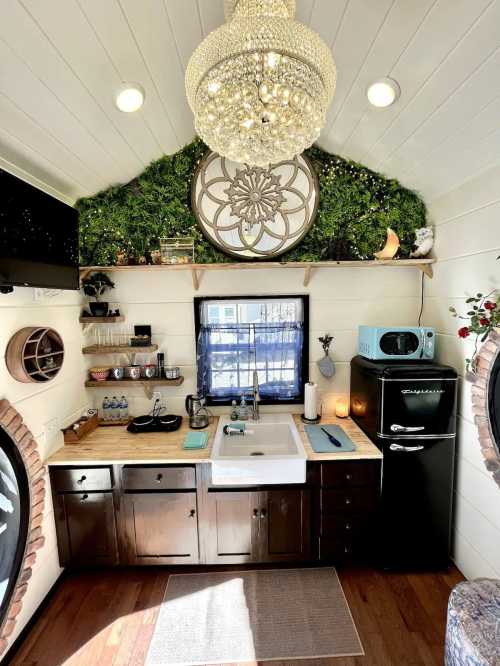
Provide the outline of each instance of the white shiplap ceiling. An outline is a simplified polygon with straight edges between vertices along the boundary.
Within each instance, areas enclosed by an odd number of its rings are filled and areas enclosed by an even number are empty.
[[[205,35],[223,22],[223,0],[2,0],[0,7],[0,165],[70,202],[116,183],[127,182],[161,154],[173,152],[192,139],[194,133],[191,113],[184,94],[184,71],[191,53]],[[428,201],[500,162],[500,0],[298,0],[297,18],[315,29],[332,48],[338,71],[337,91],[320,142],[322,147],[382,171],[421,191]],[[403,94],[397,104],[382,111],[369,106],[365,92],[369,83],[382,76],[391,76],[399,82]],[[123,114],[114,107],[114,93],[122,81],[139,81],[146,90],[146,103],[137,114]]]

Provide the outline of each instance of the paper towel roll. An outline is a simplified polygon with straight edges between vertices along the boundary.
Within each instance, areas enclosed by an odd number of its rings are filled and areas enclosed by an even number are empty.
[[[312,420],[316,419],[318,415],[317,406],[317,386],[314,382],[309,382],[305,384],[304,409],[304,415],[306,419]]]

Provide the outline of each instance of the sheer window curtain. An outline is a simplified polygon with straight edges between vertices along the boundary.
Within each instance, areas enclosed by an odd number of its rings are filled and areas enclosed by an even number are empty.
[[[246,324],[201,324],[198,340],[198,389],[213,400],[226,401],[250,393],[253,385],[253,372],[256,368],[258,374],[260,395],[263,400],[287,400],[299,398],[301,390],[300,382],[302,367],[302,350],[304,338],[303,322],[285,322]]]

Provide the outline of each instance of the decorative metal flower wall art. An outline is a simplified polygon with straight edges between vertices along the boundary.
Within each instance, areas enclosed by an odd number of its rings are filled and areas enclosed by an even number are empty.
[[[193,179],[192,190],[193,209],[200,227],[206,237],[217,247],[225,253],[245,259],[264,259],[278,256],[295,246],[307,232],[314,221],[318,203],[318,189],[317,178],[307,158],[301,156],[272,165],[268,168],[254,167],[233,162],[211,151],[201,161]]]

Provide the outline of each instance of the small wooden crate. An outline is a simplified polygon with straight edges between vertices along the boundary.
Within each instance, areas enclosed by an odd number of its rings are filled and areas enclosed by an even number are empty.
[[[78,443],[86,436],[96,429],[99,423],[97,414],[93,414],[92,416],[86,417],[82,417],[63,430],[65,444]],[[79,427],[75,430],[74,428],[75,424],[79,424]]]

